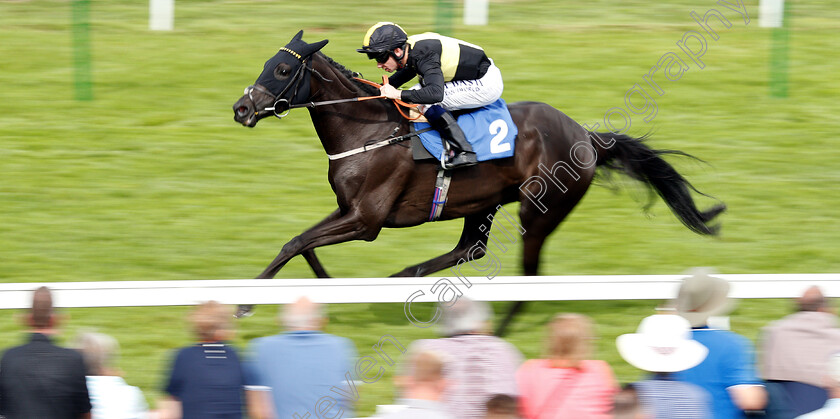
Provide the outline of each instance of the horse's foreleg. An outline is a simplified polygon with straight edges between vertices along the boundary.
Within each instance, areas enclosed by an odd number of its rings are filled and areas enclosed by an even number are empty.
[[[358,210],[334,219],[326,220],[307,230],[284,245],[279,254],[257,278],[262,279],[273,278],[290,259],[306,251],[317,247],[361,239],[371,240],[377,236],[382,223],[371,225],[370,219],[365,220]]]
[[[307,262],[312,269],[315,274],[317,278],[330,278],[331,276],[326,272],[321,263],[317,257],[313,249],[309,249],[302,252],[301,254]]]
[[[461,260],[476,259],[482,257],[485,253],[484,247],[480,246],[470,254],[470,249],[474,247],[477,243],[485,241],[490,228],[492,217],[496,211],[494,209],[468,216],[464,218],[464,225],[461,236],[457,245],[453,250],[445,254],[429,260],[420,264],[408,267],[398,273],[390,275],[394,277],[416,277],[423,276],[457,265]],[[481,227],[485,225],[483,233]]]
[[[325,270],[318,259],[313,249],[309,248],[301,251],[300,253],[306,260],[318,278],[326,278],[330,277]],[[234,316],[238,318],[246,317],[252,315],[254,307],[253,305],[239,305]],[[329,222],[331,222],[341,217],[340,210],[337,209],[314,226],[307,231],[315,229]],[[257,278],[267,278],[264,276],[268,270],[266,270]],[[271,276],[272,278],[282,266],[282,263]]]

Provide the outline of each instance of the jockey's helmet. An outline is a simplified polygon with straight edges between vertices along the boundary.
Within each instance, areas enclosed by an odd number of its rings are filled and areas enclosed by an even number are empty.
[[[363,40],[363,47],[356,50],[361,53],[366,53],[369,59],[375,59],[379,62],[387,61],[393,50],[397,48],[403,48],[407,40],[407,34],[401,27],[394,23],[390,22],[379,22],[371,27],[367,32]]]

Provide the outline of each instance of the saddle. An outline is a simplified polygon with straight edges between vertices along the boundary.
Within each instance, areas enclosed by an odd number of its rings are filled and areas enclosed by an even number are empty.
[[[476,155],[478,162],[509,157],[514,155],[515,141],[518,130],[503,99],[499,99],[494,103],[484,107],[453,112],[466,136]],[[439,160],[444,150],[444,145],[439,133],[434,130],[425,130],[431,127],[428,123],[418,120],[410,124],[412,133],[419,132],[418,136],[411,138],[412,157],[417,161],[433,159]]]

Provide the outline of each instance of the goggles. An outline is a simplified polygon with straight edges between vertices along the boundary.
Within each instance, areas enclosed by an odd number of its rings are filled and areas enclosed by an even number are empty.
[[[388,61],[391,55],[391,51],[384,51],[382,52],[368,52],[367,55],[369,59],[371,59],[375,60],[378,64],[383,64]]]

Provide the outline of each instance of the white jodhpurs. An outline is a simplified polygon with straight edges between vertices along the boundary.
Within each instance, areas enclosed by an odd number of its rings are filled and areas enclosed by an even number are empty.
[[[444,100],[436,104],[447,110],[474,109],[488,105],[494,102],[500,98],[502,94],[504,86],[500,70],[495,66],[491,59],[491,64],[488,68],[485,74],[481,79],[473,80],[454,81],[444,83]],[[423,112],[432,105],[421,105],[419,110]]]

